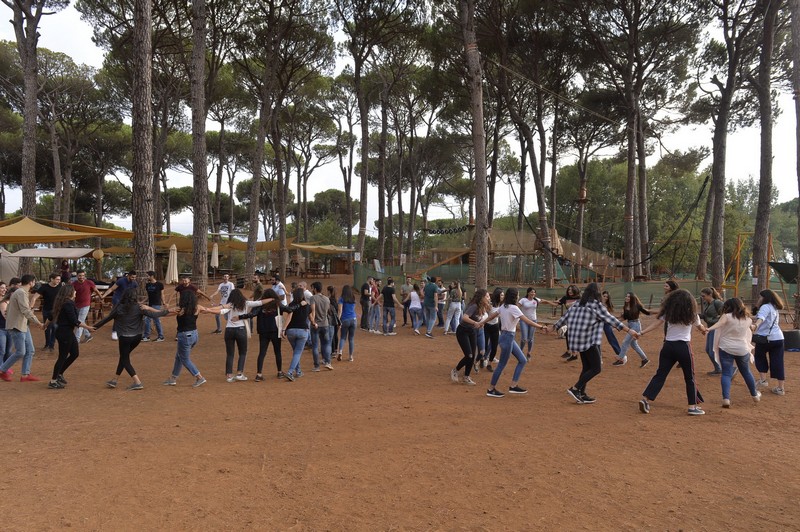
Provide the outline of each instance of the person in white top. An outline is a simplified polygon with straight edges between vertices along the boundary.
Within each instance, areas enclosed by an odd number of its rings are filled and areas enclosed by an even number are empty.
[[[734,362],[749,389],[753,402],[759,402],[761,394],[757,390],[755,379],[750,371],[752,330],[749,313],[740,298],[731,298],[724,302],[721,308],[721,314],[717,322],[708,329],[709,332],[715,331],[712,349],[716,364],[721,365],[721,384],[723,400],[722,404],[723,408],[729,408],[731,403],[730,398],[731,381],[734,374]]]
[[[767,379],[768,373],[778,381],[778,386],[771,389],[772,393],[782,396],[785,394],[784,337],[779,324],[779,311],[785,307],[782,299],[773,291],[768,289],[760,292],[757,304],[758,310],[755,323],[754,339],[756,344],[754,356],[756,368],[761,374],[756,386],[766,388],[770,385]],[[764,340],[758,340],[759,336]]]
[[[540,303],[545,303],[542,299],[537,297],[536,291],[533,287],[529,287],[526,292],[526,297],[521,299],[518,304],[524,315],[533,322],[538,322],[537,314],[537,310]],[[531,353],[534,343],[534,332],[535,328],[522,320],[520,324],[521,339],[520,345],[525,353],[527,358],[531,359]],[[551,304],[552,302],[545,302]]]
[[[411,290],[407,295],[404,301],[404,305],[408,301],[408,310],[411,316],[412,326],[414,334],[418,335],[420,334],[419,329],[423,321],[422,298],[421,290],[419,284],[414,283]]]
[[[230,280],[229,274],[223,274],[223,283],[220,283],[217,289],[211,296],[211,298],[220,293],[220,299],[219,304],[224,305],[226,304],[231,293],[236,287]],[[222,331],[220,314],[215,314],[216,328],[212,334],[220,334]]]
[[[643,397],[639,403],[639,408],[642,413],[649,414],[650,410],[649,401],[654,401],[662,388],[668,375],[677,362],[680,366],[684,374],[689,415],[702,415],[706,413],[697,405],[704,401],[696,385],[694,375],[694,361],[690,343],[691,339],[691,328],[695,327],[704,335],[707,329],[700,321],[697,311],[697,304],[692,294],[683,289],[678,289],[666,295],[662,304],[656,321],[639,334],[643,335],[655,329],[663,329],[666,321],[665,340],[659,356],[658,369],[643,392]]]

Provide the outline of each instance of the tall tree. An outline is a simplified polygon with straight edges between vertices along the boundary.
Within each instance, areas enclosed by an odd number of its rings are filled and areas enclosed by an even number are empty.
[[[195,280],[199,282],[202,290],[207,285],[208,251],[208,219],[209,203],[205,129],[207,113],[205,93],[206,83],[206,0],[192,0],[192,25],[191,98],[192,120],[192,136],[193,202],[193,239],[192,270]]]
[[[800,95],[800,0],[789,0],[789,4],[791,16],[792,74],[791,78],[793,91],[795,95]],[[796,153],[800,154],[800,98],[795,97],[794,101],[795,111],[795,149]],[[796,201],[797,229],[797,249],[800,253],[800,201]],[[800,328],[800,297],[795,297],[795,316],[794,320],[795,328]],[[798,191],[800,191],[800,157],[796,157],[796,175],[798,182]],[[797,275],[800,279],[800,259],[796,254],[794,258],[798,268]]]

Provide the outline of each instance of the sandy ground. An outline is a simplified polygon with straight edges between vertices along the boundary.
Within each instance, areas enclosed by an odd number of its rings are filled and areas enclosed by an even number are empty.
[[[587,390],[599,400],[593,405],[575,405],[564,392],[577,378],[580,363],[562,361],[563,340],[537,333],[535,355],[520,380],[530,393],[496,399],[485,397],[489,372],[479,372],[475,387],[450,383],[449,371],[461,356],[454,336],[416,337],[407,326],[394,338],[357,331],[355,362],[334,362],[335,370],[312,373],[310,350],[303,354],[305,376],[292,383],[276,379],[273,353],[267,355],[266,382],[254,382],[257,345],[251,342],[245,382],[225,383],[223,338],[213,334],[213,316],[200,319],[201,339],[192,356],[209,382],[196,390],[185,372],[175,388],[159,384],[169,375],[174,357],[174,318],[166,318],[167,342],[140,345],[132,359],[146,387],[141,391],[110,390],[102,385],[115,370],[117,354],[107,326],[91,344],[82,345],[81,356],[66,376],[70,383],[65,390],[48,390],[45,383],[0,382],[0,396],[5,414],[0,440],[5,455],[0,483],[3,530],[253,529],[280,530],[797,530],[800,521],[797,410],[798,353],[787,353],[787,395],[780,397],[767,393],[755,407],[740,377],[734,381],[732,409],[722,409],[719,379],[705,375],[711,367],[698,336],[694,342],[699,385],[706,398],[706,416],[687,417],[682,377],[674,370],[648,417],[639,413],[636,404],[656,365],[641,370],[634,356],[626,367],[612,367],[611,349],[604,345],[605,366]],[[47,378],[56,357],[37,352],[33,373]],[[642,343],[655,362],[661,339],[655,334]],[[500,380],[501,391],[508,387],[512,363]],[[36,346],[42,345],[42,331],[36,331]],[[284,370],[288,365],[288,349],[284,343]]]

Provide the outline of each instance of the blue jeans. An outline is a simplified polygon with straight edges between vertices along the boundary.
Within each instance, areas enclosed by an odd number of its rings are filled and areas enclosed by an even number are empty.
[[[331,353],[330,330],[328,326],[321,327],[312,327],[310,331],[314,368],[319,368],[320,364],[320,349],[322,353],[322,364],[329,364],[331,361]]]
[[[87,306],[76,309],[78,310],[78,319],[80,323],[85,323],[91,306]],[[78,341],[80,341],[82,336],[91,337],[91,335],[89,331],[81,327],[76,327],[75,331],[75,335]]]
[[[625,357],[629,348],[633,348],[635,352],[639,355],[642,361],[647,360],[647,356],[642,349],[635,338],[627,333],[620,347],[620,350],[617,356],[621,359]],[[628,328],[637,332],[641,332],[641,325],[639,320],[628,320]]]
[[[485,332],[483,326],[477,330],[477,336],[476,334],[477,342],[477,346],[479,358],[483,358],[485,354],[485,346],[486,342],[485,337]]]
[[[395,307],[391,307],[383,306],[383,317],[382,321],[383,329],[384,334],[388,333],[393,332],[396,324],[396,311]],[[390,324],[387,327],[387,322]]]
[[[445,321],[445,331],[450,331],[455,332],[457,328],[461,321],[462,310],[460,302],[458,303],[451,303],[448,309]]]
[[[178,341],[174,364],[172,372],[172,377],[177,378],[181,371],[182,367],[186,367],[192,376],[198,376],[200,372],[190,358],[192,349],[197,343],[199,339],[197,329],[190,331],[184,331],[177,333]]]
[[[288,370],[289,372],[300,373],[300,360],[306,341],[309,336],[309,331],[306,329],[291,328],[286,331],[286,337],[292,347],[293,351],[292,359]]]
[[[529,354],[534,344],[534,327],[521,320],[520,321],[521,340],[520,344],[522,349],[526,349]]]
[[[731,382],[734,372],[734,363],[739,370],[747,386],[751,396],[757,396],[755,380],[750,370],[749,363],[749,355],[737,356],[730,354],[725,351],[720,349],[719,354],[722,369],[721,384],[723,399],[730,399]]]
[[[437,314],[437,307],[431,307],[425,306],[423,307],[425,326],[426,324],[427,333],[431,334],[436,320]]]
[[[5,329],[0,329],[0,364],[4,361],[10,356],[12,345],[12,343],[9,331]]]
[[[379,304],[375,304],[370,307],[369,316],[369,329],[375,331],[379,330],[380,326],[381,316],[381,308],[382,308]]]
[[[349,355],[352,356],[354,351],[354,336],[356,328],[356,318],[342,320],[340,331],[339,350],[340,352],[343,348],[345,343],[345,339],[347,339],[349,346]]]
[[[604,333],[609,344],[612,348],[612,349],[618,357],[621,350],[620,345],[614,333],[611,325],[607,323],[603,323],[603,329]]]
[[[35,353],[32,337],[29,329],[26,333],[15,329],[9,330],[11,342],[16,351],[0,366],[0,371],[5,372],[10,368],[21,358],[22,360],[22,366],[21,375],[26,375],[30,374],[32,363],[32,359]]]
[[[216,331],[220,331],[223,329],[222,325],[221,315],[217,314],[215,314],[216,330]]]
[[[412,327],[414,330],[418,330],[424,321],[423,312],[422,308],[409,308],[409,312],[411,317]]]
[[[715,371],[719,372],[721,369],[720,365],[716,362],[713,351],[713,346],[714,338],[716,331],[709,331],[706,336],[705,350],[707,354],[713,365]]]
[[[517,360],[517,365],[511,382],[518,382],[522,372],[527,362],[527,359],[518,345],[515,341],[515,332],[501,331],[498,343],[501,351],[499,362],[493,373],[491,381],[492,388],[496,386],[498,380],[510,358],[512,353]]]
[[[144,320],[144,338],[149,338],[151,330],[151,321],[155,321],[155,327],[157,334],[158,338],[163,338],[163,330],[160,318],[151,318],[145,315]],[[159,310],[163,307],[160,305],[152,305],[152,308]]]

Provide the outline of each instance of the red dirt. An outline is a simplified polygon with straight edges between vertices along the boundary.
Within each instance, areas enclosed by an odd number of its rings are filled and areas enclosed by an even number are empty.
[[[139,345],[132,358],[146,388],[138,393],[106,389],[102,383],[113,375],[117,357],[109,326],[97,332],[97,341],[81,346],[81,356],[66,376],[70,383],[64,391],[45,388],[55,355],[37,353],[33,368],[43,383],[0,382],[0,399],[6,413],[2,441],[5,452],[0,487],[4,530],[219,529],[368,530],[384,529],[545,530],[573,529],[592,530],[789,530],[798,528],[798,424],[791,419],[798,406],[796,353],[787,353],[788,393],[782,398],[766,392],[760,405],[754,407],[740,377],[734,381],[731,410],[722,410],[719,379],[705,375],[710,366],[698,336],[693,344],[707,416],[687,417],[682,376],[674,371],[648,417],[637,412],[637,402],[656,365],[640,370],[635,354],[625,367],[613,367],[607,344],[603,372],[587,388],[599,400],[594,405],[575,405],[564,392],[577,378],[580,363],[562,361],[563,340],[537,333],[535,355],[520,380],[530,393],[493,400],[484,395],[490,375],[482,370],[473,388],[450,383],[449,370],[461,356],[454,336],[418,337],[402,326],[397,337],[384,337],[356,331],[356,362],[334,362],[335,370],[312,374],[310,351],[303,354],[305,376],[293,383],[276,379],[273,354],[267,354],[266,382],[254,382],[257,345],[251,340],[246,373],[252,380],[230,384],[224,381],[224,346],[221,336],[211,335],[213,317],[200,319],[201,340],[192,357],[209,382],[196,390],[184,370],[177,387],[160,386],[172,368],[175,318],[165,318],[167,342]],[[641,342],[655,363],[661,339],[654,334]],[[508,386],[513,362],[501,378],[500,390]],[[42,345],[42,331],[34,332],[36,345]],[[284,370],[290,356],[284,343]]]

